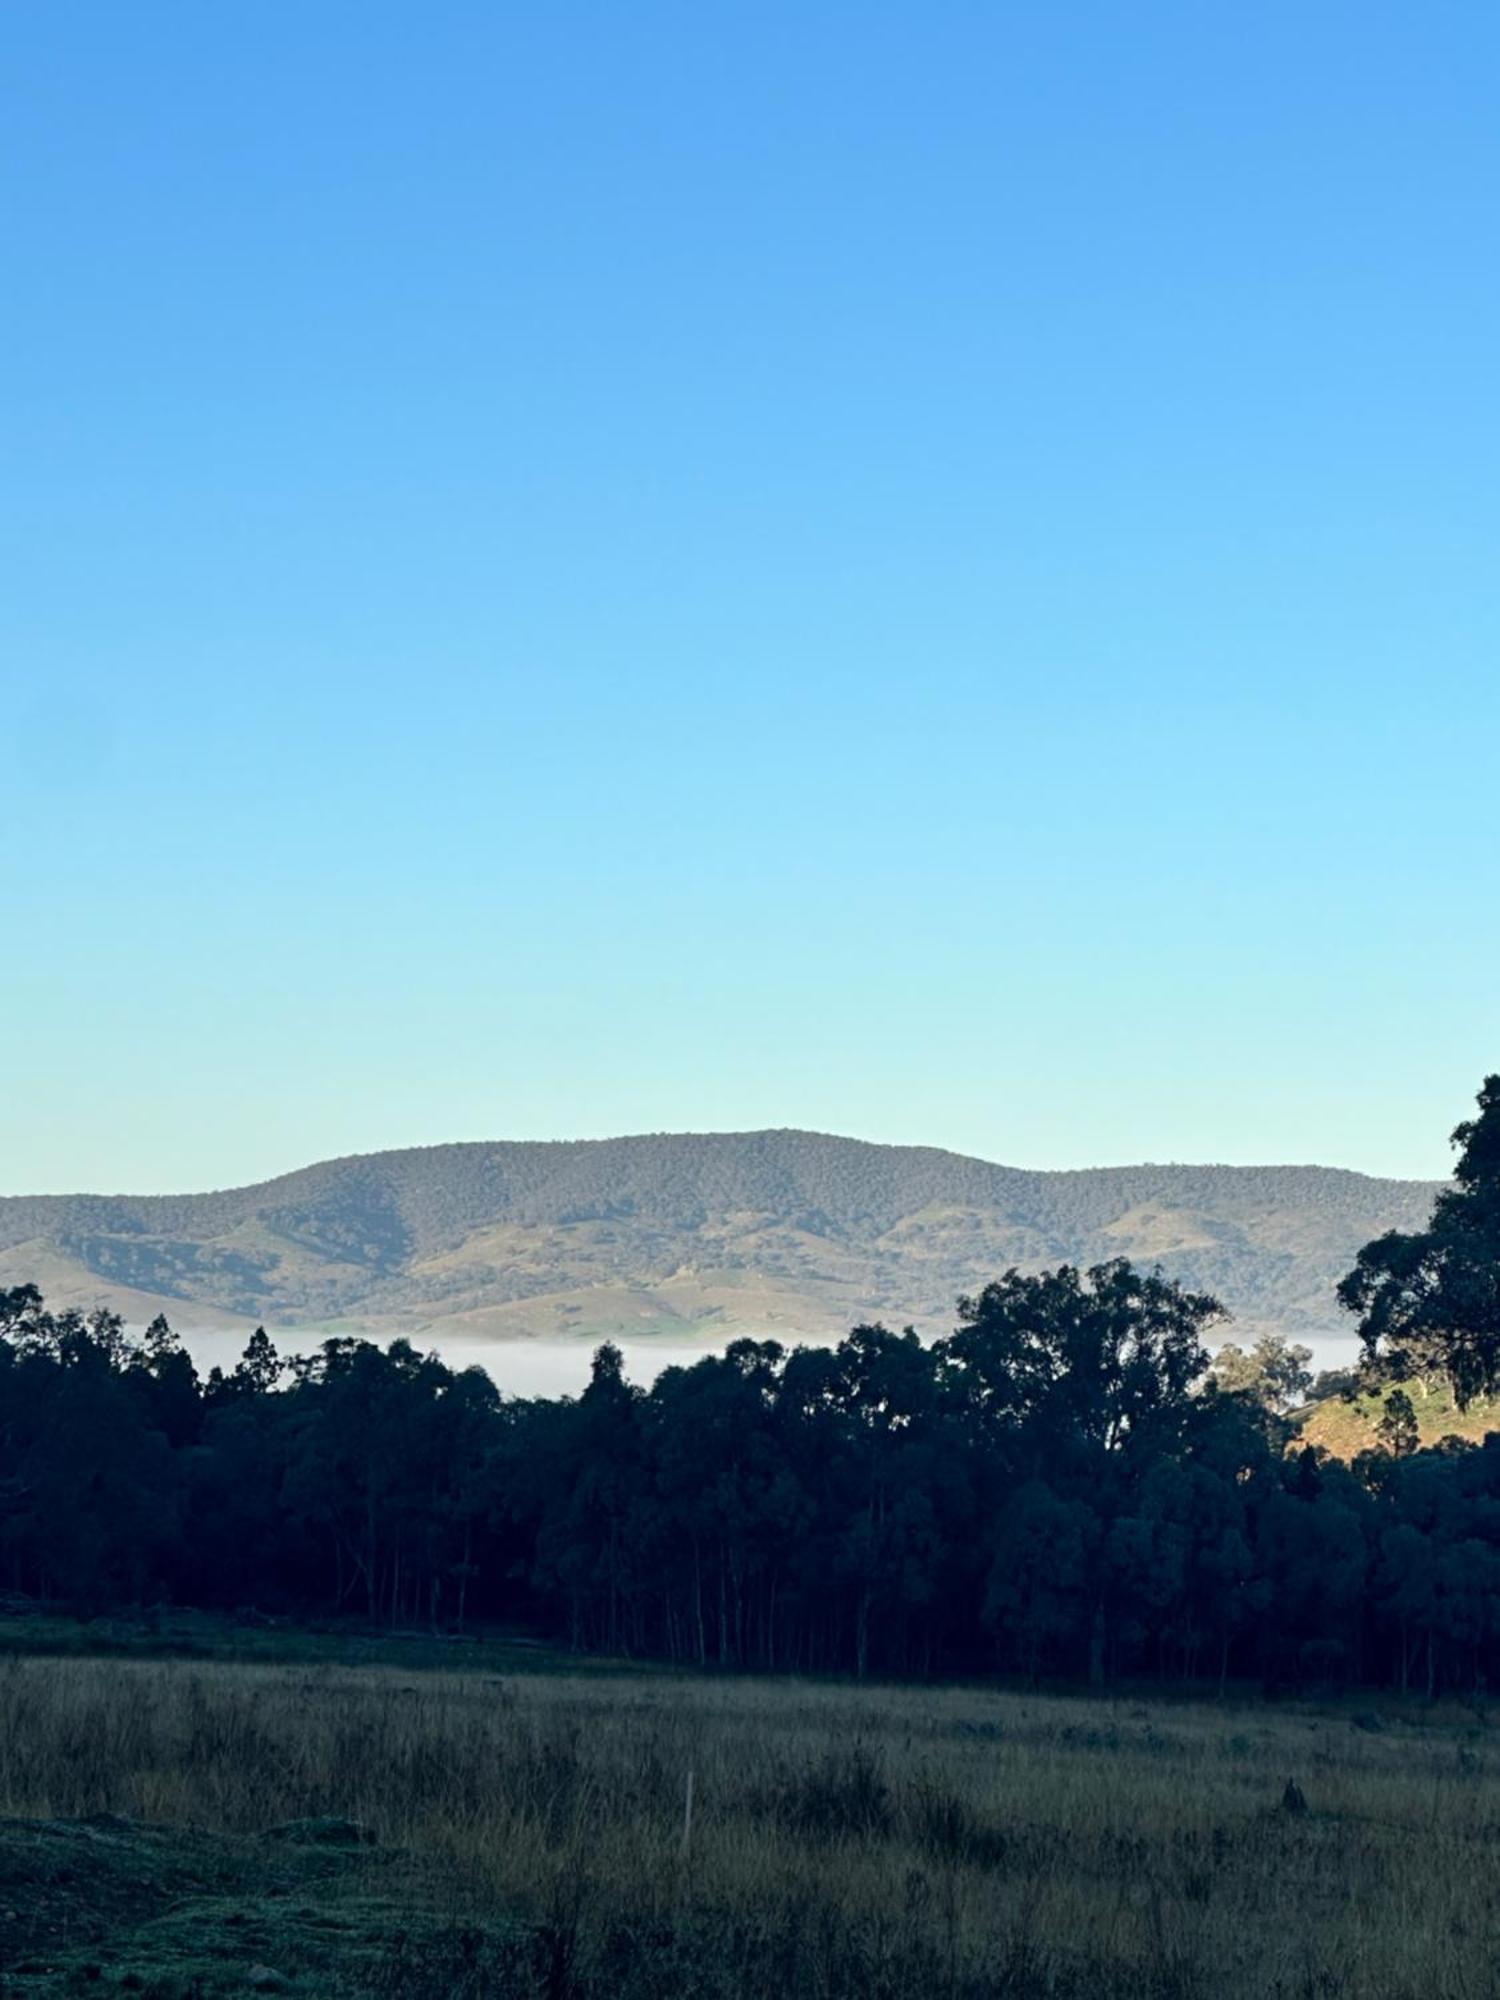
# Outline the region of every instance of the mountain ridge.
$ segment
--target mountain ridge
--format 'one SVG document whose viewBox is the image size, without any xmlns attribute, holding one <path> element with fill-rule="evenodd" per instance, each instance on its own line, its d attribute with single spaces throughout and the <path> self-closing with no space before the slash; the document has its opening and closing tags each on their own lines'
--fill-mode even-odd
<svg viewBox="0 0 1500 2000">
<path fill-rule="evenodd" d="M 111 1304 L 132 1318 L 159 1309 L 184 1326 L 252 1324 L 388 1332 L 441 1329 L 456 1338 L 672 1334 L 708 1340 L 751 1331 L 816 1339 L 872 1316 L 937 1332 L 951 1323 L 955 1298 L 1005 1269 L 1130 1255 L 1223 1298 L 1244 1331 L 1342 1332 L 1331 1289 L 1362 1243 L 1385 1228 L 1418 1226 L 1442 1183 L 1385 1179 L 1342 1168 L 1175 1163 L 1045 1170 L 1015 1168 L 938 1147 L 892 1145 L 787 1127 L 739 1133 L 651 1133 L 592 1140 L 468 1141 L 341 1156 L 243 1186 L 192 1194 L 0 1196 L 0 1283 L 38 1282 L 58 1304 Z"/>
</svg>

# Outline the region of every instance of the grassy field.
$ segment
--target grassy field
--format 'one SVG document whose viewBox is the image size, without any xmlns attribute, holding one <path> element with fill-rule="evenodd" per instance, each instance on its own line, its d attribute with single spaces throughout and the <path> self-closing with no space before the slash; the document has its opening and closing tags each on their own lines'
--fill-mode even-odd
<svg viewBox="0 0 1500 2000">
<path fill-rule="evenodd" d="M 1390 1389 L 1374 1388 L 1348 1401 L 1336 1396 L 1305 1407 L 1296 1417 L 1304 1441 L 1325 1448 L 1334 1456 L 1351 1462 L 1359 1453 L 1376 1447 L 1380 1441 L 1378 1427 Z M 1493 1399 L 1480 1399 L 1461 1411 L 1446 1384 L 1413 1381 L 1404 1385 L 1416 1418 L 1421 1444 L 1426 1448 L 1451 1435 L 1478 1445 L 1489 1432 L 1500 1430 L 1500 1403 Z"/>
<path fill-rule="evenodd" d="M 495 1672 L 496 1652 L 463 1671 L 376 1664 L 15 1656 L 0 1660 L 0 1985 L 4 1995 L 134 1992 L 175 2000 L 248 1992 L 616 2000 L 648 1996 L 1080 1996 L 1470 1996 L 1491 1993 L 1500 1859 L 1500 1760 L 1481 1716 L 1084 1700 L 957 1687 L 918 1689 L 679 1677 L 636 1670 Z M 1284 1805 L 1288 1778 L 1301 1787 L 1305 1811 Z"/>
</svg>

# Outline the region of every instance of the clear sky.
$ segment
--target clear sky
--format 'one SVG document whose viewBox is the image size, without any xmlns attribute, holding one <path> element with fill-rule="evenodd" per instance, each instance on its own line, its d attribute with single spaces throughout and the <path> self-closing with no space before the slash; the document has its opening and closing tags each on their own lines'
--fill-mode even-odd
<svg viewBox="0 0 1500 2000">
<path fill-rule="evenodd" d="M 60 0 L 0 14 L 5 305 L 0 325 L 0 705 L 5 737 L 0 1190 L 189 1188 L 251 1179 L 325 1155 L 436 1140 L 803 1125 L 1047 1166 L 1153 1159 L 1312 1160 L 1415 1175 L 1447 1170 L 1446 1134 L 1500 1055 L 1500 397 L 1500 14 L 1492 4 L 881 4 L 495 4 Z"/>
</svg>

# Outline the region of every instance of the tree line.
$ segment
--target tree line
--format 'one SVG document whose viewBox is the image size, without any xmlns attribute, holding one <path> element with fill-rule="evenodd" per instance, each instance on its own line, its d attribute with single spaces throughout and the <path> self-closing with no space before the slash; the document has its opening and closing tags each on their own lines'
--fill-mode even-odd
<svg viewBox="0 0 1500 2000">
<path fill-rule="evenodd" d="M 1008 1272 L 959 1306 L 955 1331 L 933 1344 L 871 1324 L 825 1350 L 747 1339 L 637 1388 L 607 1343 L 578 1398 L 508 1399 L 480 1368 L 454 1369 L 407 1343 L 338 1338 L 285 1360 L 259 1329 L 236 1366 L 203 1379 L 164 1319 L 135 1336 L 110 1312 L 50 1311 L 34 1286 L 0 1293 L 0 1585 L 19 1595 L 94 1611 L 163 1601 L 217 1610 L 465 1630 L 502 1621 L 582 1647 L 714 1666 L 897 1675 L 989 1670 L 1040 1678 L 1259 1679 L 1271 1686 L 1335 1681 L 1472 1689 L 1500 1672 L 1500 1437 L 1419 1448 L 1409 1399 L 1397 1389 L 1376 1446 L 1347 1465 L 1299 1442 L 1294 1411 L 1310 1387 L 1306 1352 L 1274 1340 L 1210 1357 L 1204 1338 L 1225 1318 L 1216 1301 L 1118 1259 L 1087 1271 Z M 1361 1321 L 1365 1381 L 1441 1373 L 1462 1403 L 1500 1387 L 1500 1078 L 1490 1078 L 1428 1230 L 1367 1245 L 1340 1296 Z"/>
</svg>

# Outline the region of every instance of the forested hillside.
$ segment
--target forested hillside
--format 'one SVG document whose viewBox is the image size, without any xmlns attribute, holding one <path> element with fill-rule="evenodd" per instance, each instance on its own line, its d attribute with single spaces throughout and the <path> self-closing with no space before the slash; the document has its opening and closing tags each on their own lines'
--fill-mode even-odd
<svg viewBox="0 0 1500 2000">
<path fill-rule="evenodd" d="M 93 1606 L 160 1601 L 463 1627 L 472 1616 L 529 1623 L 583 1646 L 721 1665 L 922 1673 L 992 1663 L 1033 1676 L 1261 1674 L 1269 1683 L 1360 1679 L 1480 1690 L 1500 1671 L 1500 1439 L 1486 1424 L 1500 1394 L 1500 1074 L 1455 1132 L 1456 1172 L 1422 1229 L 1362 1243 L 1336 1294 L 1358 1318 L 1361 1367 L 1312 1378 L 1308 1350 L 1277 1335 L 1208 1351 L 1226 1319 L 1220 1300 L 1121 1258 L 1029 1274 L 1010 1268 L 953 1304 L 954 1331 L 931 1342 L 870 1321 L 829 1347 L 745 1338 L 633 1388 L 617 1345 L 601 1344 L 580 1398 L 506 1400 L 481 1368 L 455 1369 L 407 1341 L 330 1337 L 290 1359 L 258 1328 L 235 1367 L 202 1377 L 164 1317 L 135 1335 L 116 1313 L 50 1309 L 34 1283 L 0 1291 L 0 1580 L 21 1598 Z M 691 1182 L 670 1190 L 688 1218 L 710 1212 Z M 862 1191 L 867 1219 L 893 1194 L 877 1172 Z M 514 1205 L 556 1206 L 557 1189 L 534 1189 Z"/>
<path fill-rule="evenodd" d="M 248 1188 L 189 1196 L 57 1196 L 0 1199 L 0 1284 L 40 1283 L 57 1305 L 108 1306 L 140 1324 L 162 1310 L 182 1329 L 241 1323 L 396 1333 L 441 1325 L 444 1336 L 626 1335 L 827 1337 L 872 1317 L 937 1335 L 951 1326 L 953 1301 L 1012 1264 L 1027 1270 L 1127 1256 L 1222 1298 L 1246 1333 L 1342 1331 L 1331 1291 L 1361 1243 L 1384 1230 L 1419 1226 L 1437 1187 L 1314 1167 L 1143 1166 L 1047 1173 L 1023 1171 L 933 1149 L 884 1146 L 810 1133 L 775 1131 L 554 1143 L 460 1144 L 330 1161 Z"/>
</svg>

